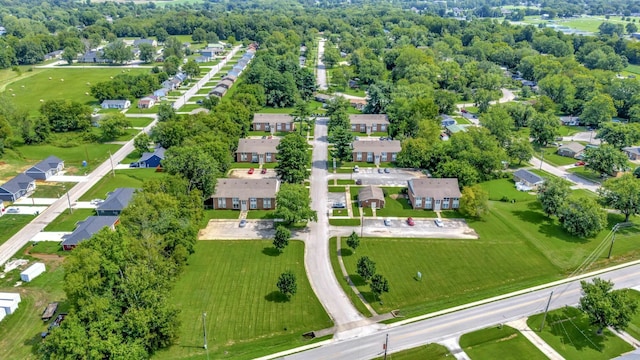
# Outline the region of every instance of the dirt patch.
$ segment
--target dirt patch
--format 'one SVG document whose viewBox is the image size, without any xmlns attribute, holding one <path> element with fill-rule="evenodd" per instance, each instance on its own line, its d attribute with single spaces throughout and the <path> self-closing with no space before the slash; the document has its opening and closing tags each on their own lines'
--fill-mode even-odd
<svg viewBox="0 0 640 360">
<path fill-rule="evenodd" d="M 404 196 L 400 194 L 393 194 L 389 195 L 389 197 L 394 200 L 397 200 L 399 198 L 404 198 Z"/>
<path fill-rule="evenodd" d="M 502 338 L 496 341 L 497 342 L 499 342 L 508 341 L 517 337 L 518 335 L 519 334 L 515 333 L 507 337 Z"/>
</svg>

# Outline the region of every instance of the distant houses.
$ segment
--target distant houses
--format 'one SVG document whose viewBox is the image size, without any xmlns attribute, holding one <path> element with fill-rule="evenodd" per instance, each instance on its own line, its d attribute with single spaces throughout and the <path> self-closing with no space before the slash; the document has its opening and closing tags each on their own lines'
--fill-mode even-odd
<svg viewBox="0 0 640 360">
<path fill-rule="evenodd" d="M 148 44 L 154 47 L 157 47 L 158 45 L 157 41 L 153 39 L 149 39 L 141 38 L 142 39 L 137 39 L 133 41 L 133 45 L 134 47 L 138 47 L 142 44 Z"/>
<path fill-rule="evenodd" d="M 98 51 L 94 50 L 92 51 L 88 51 L 78 58 L 78 62 L 81 63 L 111 63 L 111 60 L 104 58 L 102 51 Z"/>
<path fill-rule="evenodd" d="M 630 160 L 640 160 L 640 147 L 638 146 L 634 146 L 632 147 L 625 147 L 622 149 L 623 151 L 627 156 Z"/>
<path fill-rule="evenodd" d="M 558 155 L 566 157 L 575 158 L 581 158 L 585 149 L 585 146 L 577 142 L 570 142 L 560 146 L 557 151 Z"/>
<path fill-rule="evenodd" d="M 515 171 L 513 175 L 516 184 L 516 188 L 521 191 L 526 191 L 535 190 L 544 183 L 544 179 L 540 176 L 528 170 L 520 169 Z"/>
<path fill-rule="evenodd" d="M 131 106 L 131 102 L 128 100 L 105 100 L 101 103 L 101 107 L 104 109 L 121 109 L 119 110 L 127 109 Z"/>
<path fill-rule="evenodd" d="M 387 132 L 390 123 L 386 114 L 353 114 L 349 115 L 349 119 L 351 127 L 351 131 L 369 134 L 376 132 Z"/>
<path fill-rule="evenodd" d="M 288 132 L 294 131 L 294 119 L 292 115 L 286 114 L 263 114 L 257 113 L 253 115 L 252 126 L 252 130 L 257 131 Z"/>
<path fill-rule="evenodd" d="M 154 95 L 150 95 L 152 96 L 148 96 L 141 98 L 138 102 L 138 103 L 137 107 L 141 109 L 147 109 L 151 108 L 157 103 L 158 99 L 158 97 Z"/>
</svg>

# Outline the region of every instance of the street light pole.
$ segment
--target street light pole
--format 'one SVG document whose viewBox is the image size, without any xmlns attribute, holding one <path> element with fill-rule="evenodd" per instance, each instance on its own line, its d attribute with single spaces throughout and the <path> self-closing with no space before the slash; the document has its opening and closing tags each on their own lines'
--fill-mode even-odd
<svg viewBox="0 0 640 360">
<path fill-rule="evenodd" d="M 203 315 L 203 323 L 204 341 L 204 348 L 206 351 L 207 347 L 207 343 L 206 326 L 206 312 L 204 312 Z"/>
</svg>

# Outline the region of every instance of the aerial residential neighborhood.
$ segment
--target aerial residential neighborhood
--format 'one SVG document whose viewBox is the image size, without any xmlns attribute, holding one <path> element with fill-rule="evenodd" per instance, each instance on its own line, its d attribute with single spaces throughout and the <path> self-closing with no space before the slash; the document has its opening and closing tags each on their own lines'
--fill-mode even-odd
<svg viewBox="0 0 640 360">
<path fill-rule="evenodd" d="M 3 359 L 496 359 L 632 359 L 640 356 L 640 221 L 640 6 L 623 0 L 539 3 L 514 1 L 345 2 L 281 0 L 274 2 L 207 2 L 202 0 L 42 2 L 5 0 L 0 18 L 0 341 Z"/>
</svg>

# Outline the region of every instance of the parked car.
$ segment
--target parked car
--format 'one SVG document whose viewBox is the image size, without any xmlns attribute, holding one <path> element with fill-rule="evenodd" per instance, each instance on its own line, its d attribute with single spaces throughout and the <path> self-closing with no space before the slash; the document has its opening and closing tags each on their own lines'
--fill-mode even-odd
<svg viewBox="0 0 640 360">
<path fill-rule="evenodd" d="M 346 207 L 345 203 L 341 202 L 335 202 L 337 203 L 333 203 L 332 206 L 334 208 L 346 208 Z"/>
<path fill-rule="evenodd" d="M 385 137 L 379 137 L 381 138 L 378 140 L 384 141 L 388 139 Z"/>
<path fill-rule="evenodd" d="M 463 113 L 468 113 L 468 111 L 464 108 L 462 108 L 461 111 Z"/>
<path fill-rule="evenodd" d="M 407 224 L 410 226 L 414 226 L 415 224 L 415 223 L 412 217 L 408 217 L 410 218 L 407 218 Z"/>
<path fill-rule="evenodd" d="M 135 168 L 139 167 L 139 164 L 137 162 L 133 162 L 129 164 L 130 169 L 131 168 Z"/>
<path fill-rule="evenodd" d="M 437 218 L 439 219 L 435 219 L 435 221 L 434 221 L 436 225 L 436 226 L 441 227 L 445 226 L 444 225 L 441 219 Z"/>
<path fill-rule="evenodd" d="M 353 169 L 353 172 L 358 173 L 359 171 L 359 166 L 357 165 L 355 165 Z"/>
<path fill-rule="evenodd" d="M 244 228 L 246 226 L 247 222 L 245 219 L 242 219 L 239 224 L 240 229 L 241 228 Z"/>
<path fill-rule="evenodd" d="M 99 205 L 103 203 L 105 201 L 102 199 L 94 199 L 90 201 L 90 204 L 93 205 Z"/>
<path fill-rule="evenodd" d="M 248 174 L 253 174 L 255 170 L 253 169 L 255 168 L 251 168 L 248 170 Z"/>
<path fill-rule="evenodd" d="M 387 226 L 391 226 L 391 220 L 389 219 L 385 219 L 384 221 L 384 225 Z"/>
<path fill-rule="evenodd" d="M 265 135 L 261 137 L 263 138 L 261 139 L 267 139 L 267 136 Z"/>
<path fill-rule="evenodd" d="M 355 183 L 357 184 L 355 185 L 362 185 L 362 180 L 361 179 L 357 179 Z"/>
<path fill-rule="evenodd" d="M 266 174 L 267 173 L 267 169 L 266 168 L 262 168 L 261 170 L 261 174 Z"/>
<path fill-rule="evenodd" d="M 378 173 L 381 174 L 383 173 L 383 169 L 382 168 L 378 168 Z"/>
<path fill-rule="evenodd" d="M 203 104 L 203 100 L 198 100 L 197 99 L 196 104 Z"/>
<path fill-rule="evenodd" d="M 584 166 L 585 164 L 585 162 L 583 161 L 577 161 L 575 164 L 575 166 Z"/>
<path fill-rule="evenodd" d="M 384 168 L 384 173 L 389 174 L 390 173 L 390 169 L 388 168 Z"/>
<path fill-rule="evenodd" d="M 12 207 L 7 209 L 7 213 L 11 213 L 15 214 L 20 213 L 20 208 L 14 207 Z"/>
<path fill-rule="evenodd" d="M 354 139 L 355 141 L 359 141 L 360 140 L 359 136 L 355 136 Z"/>
</svg>

